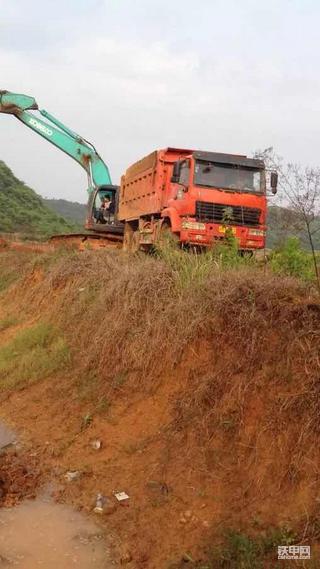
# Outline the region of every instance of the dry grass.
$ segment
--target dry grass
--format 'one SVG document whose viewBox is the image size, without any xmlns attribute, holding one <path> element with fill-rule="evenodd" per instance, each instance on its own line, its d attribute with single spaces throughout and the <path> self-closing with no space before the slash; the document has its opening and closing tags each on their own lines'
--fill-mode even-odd
<svg viewBox="0 0 320 569">
<path fill-rule="evenodd" d="M 177 365 L 188 347 L 204 341 L 212 352 L 235 350 L 238 356 L 232 362 L 233 371 L 257 369 L 262 366 L 276 366 L 275 353 L 281 353 L 281 367 L 285 366 L 284 356 L 290 360 L 290 350 L 299 360 L 299 367 L 307 372 L 317 366 L 318 326 L 320 319 L 319 305 L 307 300 L 309 292 L 306 285 L 296 280 L 262 273 L 259 269 L 243 267 L 222 271 L 213 263 L 210 272 L 206 266 L 204 278 L 191 278 L 187 287 L 177 284 L 176 270 L 164 262 L 144 256 L 130 257 L 111 251 L 89 252 L 40 257 L 31 273 L 11 291 L 12 298 L 25 306 L 27 311 L 43 314 L 65 329 L 81 358 L 82 368 L 90 375 L 98 376 L 110 385 L 113 378 L 128 374 L 135 379 L 136 387 L 143 389 L 152 389 L 154 382 L 164 371 Z"/>
<path fill-rule="evenodd" d="M 26 268 L 30 269 L 30 263 L 35 257 L 33 253 L 25 253 L 23 254 L 12 251 L 6 250 L 0 250 L 0 295 L 4 292 L 14 283 L 23 277 Z"/>
</svg>

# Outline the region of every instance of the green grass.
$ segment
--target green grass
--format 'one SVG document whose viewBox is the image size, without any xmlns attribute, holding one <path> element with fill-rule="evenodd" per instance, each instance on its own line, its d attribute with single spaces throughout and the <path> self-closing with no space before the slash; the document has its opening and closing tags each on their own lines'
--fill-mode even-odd
<svg viewBox="0 0 320 569">
<path fill-rule="evenodd" d="M 176 283 L 179 289 L 187 289 L 190 285 L 197 284 L 202 285 L 213 270 L 217 271 L 244 267 L 245 266 L 252 266 L 256 264 L 255 259 L 247 256 L 240 256 L 237 243 L 232 235 L 227 236 L 223 243 L 217 243 L 214 247 L 206 249 L 180 249 L 175 241 L 169 234 L 164 237 L 156 250 L 156 256 L 165 262 L 173 272 Z"/>
<path fill-rule="evenodd" d="M 214 247 L 204 250 L 180 249 L 175 241 L 168 234 L 156 251 L 157 257 L 164 261 L 173 273 L 177 286 L 180 290 L 186 289 L 191 285 L 197 284 L 202 285 L 213 271 L 226 272 L 231 269 L 254 268 L 260 267 L 255 257 L 240 256 L 236 240 L 232 235 L 228 235 L 225 242 L 217 243 Z M 289 237 L 283 245 L 271 253 L 269 266 L 272 272 L 286 276 L 292 276 L 308 282 L 315 282 L 315 268 L 311 254 L 302 248 L 297 237 Z M 320 255 L 316 254 L 319 265 L 320 265 Z"/>
<path fill-rule="evenodd" d="M 7 344 L 0 348 L 0 390 L 4 390 L 23 387 L 26 385 L 49 376 L 64 368 L 69 362 L 70 357 L 68 347 L 63 338 L 51 325 L 44 323 L 39 323 L 30 328 L 21 331 Z"/>
<path fill-rule="evenodd" d="M 315 278 L 315 270 L 313 260 L 311 254 L 303 249 L 302 248 L 298 239 L 294 237 L 289 237 L 281 247 L 272 252 L 270 260 L 270 264 L 273 272 L 284 275 L 288 275 L 300 278 L 306 281 L 313 281 Z M 317 255 L 317 259 L 319 262 L 319 258 Z"/>
<path fill-rule="evenodd" d="M 262 569 L 267 558 L 273 561 L 276 568 L 277 552 L 278 545 L 290 545 L 295 542 L 296 538 L 292 531 L 285 527 L 280 527 L 272 530 L 264 536 L 255 537 L 251 537 L 240 532 L 232 531 L 227 532 L 225 544 L 221 547 L 211 552 L 209 568 L 234 569 Z"/>
<path fill-rule="evenodd" d="M 259 536 L 250 536 L 244 533 L 237 531 L 229 530 L 225 532 L 224 543 L 218 547 L 207 548 L 207 560 L 198 562 L 193 560 L 190 553 L 190 562 L 187 566 L 191 569 L 262 569 L 271 567 L 275 569 L 280 569 L 287 566 L 285 561 L 277 559 L 279 545 L 291 545 L 299 542 L 299 539 L 291 529 L 285 526 L 274 528 Z M 182 569 L 185 565 L 185 560 L 180 563 L 169 565 L 169 569 Z M 314 559 L 307 565 L 313 568 L 318 566 L 318 559 Z M 292 564 L 292 560 L 288 562 Z"/>
</svg>

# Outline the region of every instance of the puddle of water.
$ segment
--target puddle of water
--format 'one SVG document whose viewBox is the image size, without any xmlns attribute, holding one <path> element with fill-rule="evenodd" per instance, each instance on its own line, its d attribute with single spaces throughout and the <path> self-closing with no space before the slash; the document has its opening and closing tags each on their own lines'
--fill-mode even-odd
<svg viewBox="0 0 320 569">
<path fill-rule="evenodd" d="M 1 422 L 0 423 L 0 450 L 16 442 L 16 436 L 14 432 L 9 429 Z"/>
<path fill-rule="evenodd" d="M 0 568 L 33 569 L 41 568 L 46 569 L 70 569 L 74 566 L 78 569 L 108 569 L 112 567 L 106 543 L 99 529 L 92 521 L 87 519 L 80 513 L 67 506 L 61 505 L 42 499 L 25 502 L 11 509 L 0 509 Z"/>
</svg>

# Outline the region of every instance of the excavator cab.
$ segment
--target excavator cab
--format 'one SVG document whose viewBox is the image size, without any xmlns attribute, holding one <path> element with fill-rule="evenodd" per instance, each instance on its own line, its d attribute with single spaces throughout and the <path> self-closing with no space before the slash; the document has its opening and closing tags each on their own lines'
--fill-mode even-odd
<svg viewBox="0 0 320 569">
<path fill-rule="evenodd" d="M 123 224 L 118 221 L 117 217 L 119 194 L 119 186 L 111 185 L 105 185 L 97 188 L 92 194 L 89 200 L 88 207 L 88 214 L 86 224 L 86 229 L 104 232 L 109 232 L 111 227 L 113 232 L 119 232 L 120 235 L 123 231 Z M 108 209 L 103 208 L 106 202 L 108 203 Z"/>
</svg>

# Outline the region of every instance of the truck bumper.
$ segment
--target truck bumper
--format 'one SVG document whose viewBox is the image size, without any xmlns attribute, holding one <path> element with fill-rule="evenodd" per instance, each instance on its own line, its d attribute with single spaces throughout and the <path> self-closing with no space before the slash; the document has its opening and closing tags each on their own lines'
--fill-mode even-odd
<svg viewBox="0 0 320 569">
<path fill-rule="evenodd" d="M 226 226 L 221 224 L 209 223 L 204 224 L 195 222 L 195 219 L 187 219 L 182 222 L 182 227 L 180 233 L 180 239 L 182 243 L 191 244 L 195 244 L 209 247 L 213 245 L 216 241 L 225 239 L 226 229 L 232 232 L 238 243 L 240 249 L 249 250 L 262 249 L 265 245 L 265 227 L 254 228 L 239 226 Z"/>
</svg>

